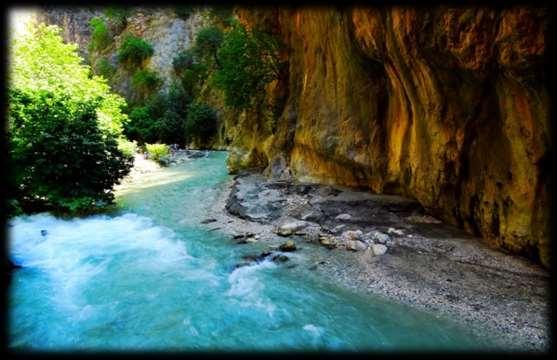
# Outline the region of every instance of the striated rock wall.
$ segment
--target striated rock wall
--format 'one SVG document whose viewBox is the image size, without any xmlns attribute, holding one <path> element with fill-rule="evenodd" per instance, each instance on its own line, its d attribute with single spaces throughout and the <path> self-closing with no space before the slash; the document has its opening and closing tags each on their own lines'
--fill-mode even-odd
<svg viewBox="0 0 557 360">
<path fill-rule="evenodd" d="M 534 258 L 549 266 L 549 166 L 547 162 L 551 145 L 548 114 L 550 102 L 544 71 L 549 15 L 547 10 L 527 7 L 497 8 L 462 8 L 440 7 L 421 9 L 399 7 L 383 8 L 323 8 L 238 9 L 237 14 L 243 23 L 275 33 L 285 44 L 284 58 L 289 63 L 284 77 L 269 86 L 268 95 L 272 101 L 283 101 L 284 107 L 273 131 L 264 127 L 266 120 L 248 113 L 233 117 L 227 125 L 232 145 L 230 165 L 232 169 L 252 166 L 265 167 L 268 174 L 282 176 L 289 171 L 298 179 L 369 188 L 374 192 L 402 194 L 416 199 L 434 214 L 483 238 L 494 246 Z"/>
<path fill-rule="evenodd" d="M 96 7 L 62 7 L 53 6 L 45 7 L 38 17 L 39 21 L 59 25 L 62 29 L 62 34 L 66 42 L 78 43 L 81 54 L 95 67 L 95 62 L 102 58 L 107 58 L 117 70 L 116 74 L 109 80 L 112 86 L 129 100 L 135 98 L 131 86 L 131 74 L 117 65 L 117 51 L 125 34 L 131 34 L 144 39 L 153 46 L 153 55 L 146 64 L 147 68 L 156 72 L 163 81 L 162 90 L 167 89 L 175 78 L 172 62 L 175 56 L 180 52 L 190 47 L 197 32 L 203 26 L 204 20 L 199 12 L 194 12 L 185 20 L 177 16 L 173 8 L 163 7 L 141 7 L 131 8 L 126 20 L 126 26 L 114 35 L 112 44 L 100 53 L 90 53 L 89 46 L 91 35 L 89 23 L 90 19 L 96 16 L 104 17 L 103 9 Z"/>
</svg>

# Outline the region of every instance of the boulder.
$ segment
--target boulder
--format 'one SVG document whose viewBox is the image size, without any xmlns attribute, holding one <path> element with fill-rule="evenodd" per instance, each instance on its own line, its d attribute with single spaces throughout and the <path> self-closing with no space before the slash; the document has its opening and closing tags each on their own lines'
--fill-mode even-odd
<svg viewBox="0 0 557 360">
<path fill-rule="evenodd" d="M 344 242 L 353 241 L 358 241 L 362 239 L 363 233 L 361 230 L 346 230 L 348 231 L 344 231 L 341 236 L 341 240 Z"/>
<path fill-rule="evenodd" d="M 307 222 L 303 221 L 289 221 L 279 225 L 275 232 L 279 235 L 282 236 L 289 236 L 300 231 L 309 225 Z"/>
<path fill-rule="evenodd" d="M 324 234 L 320 234 L 319 237 L 319 243 L 324 246 L 330 249 L 336 248 L 337 245 L 335 237 L 331 235 Z"/>
<path fill-rule="evenodd" d="M 294 242 L 291 240 L 287 240 L 286 242 L 279 246 L 279 250 L 286 252 L 296 251 L 296 246 Z"/>
<path fill-rule="evenodd" d="M 365 243 L 361 241 L 357 240 L 351 240 L 344 243 L 347 250 L 358 251 L 365 251 L 368 247 L 369 246 Z"/>
<path fill-rule="evenodd" d="M 386 234 L 379 231 L 374 231 L 367 233 L 365 236 L 366 239 L 368 239 L 377 244 L 380 244 L 387 245 L 391 243 L 391 239 L 389 235 Z"/>
<path fill-rule="evenodd" d="M 379 244 L 375 244 L 371 245 L 371 250 L 374 256 L 379 256 L 384 254 L 387 252 L 387 248 L 385 245 Z"/>
</svg>

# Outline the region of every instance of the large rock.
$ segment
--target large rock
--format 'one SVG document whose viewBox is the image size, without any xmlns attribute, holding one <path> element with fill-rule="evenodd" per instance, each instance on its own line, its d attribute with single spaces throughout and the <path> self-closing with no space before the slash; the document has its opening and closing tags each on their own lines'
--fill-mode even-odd
<svg viewBox="0 0 557 360">
<path fill-rule="evenodd" d="M 276 230 L 276 233 L 281 236 L 289 236 L 300 231 L 309 225 L 310 224 L 304 221 L 288 221 L 278 226 Z"/>
<path fill-rule="evenodd" d="M 279 250 L 285 252 L 291 252 L 296 250 L 296 246 L 294 242 L 291 240 L 287 240 L 287 241 L 279 246 Z"/>
<path fill-rule="evenodd" d="M 385 245 L 379 244 L 375 244 L 371 245 L 371 250 L 374 256 L 378 256 L 383 255 L 387 252 L 387 248 Z"/>
</svg>

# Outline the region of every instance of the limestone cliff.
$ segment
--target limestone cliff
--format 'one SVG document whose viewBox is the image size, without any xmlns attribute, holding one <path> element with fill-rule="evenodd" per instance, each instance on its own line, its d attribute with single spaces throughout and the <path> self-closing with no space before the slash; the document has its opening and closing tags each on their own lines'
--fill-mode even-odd
<svg viewBox="0 0 557 360">
<path fill-rule="evenodd" d="M 178 16 L 173 8 L 163 7 L 135 7 L 130 9 L 126 19 L 125 26 L 115 31 L 112 43 L 101 52 L 92 52 L 88 50 L 91 39 L 91 30 L 88 22 L 95 16 L 106 17 L 103 8 L 91 7 L 61 7 L 56 6 L 43 8 L 38 17 L 39 21 L 59 25 L 65 40 L 79 45 L 79 49 L 84 58 L 95 68 L 99 60 L 106 58 L 117 71 L 109 80 L 113 88 L 128 99 L 133 99 L 134 95 L 131 85 L 131 74 L 117 64 L 117 51 L 126 33 L 142 38 L 151 44 L 153 48 L 153 55 L 145 66 L 149 69 L 155 71 L 163 81 L 162 90 L 166 90 L 175 78 L 172 62 L 176 55 L 181 51 L 190 47 L 198 29 L 203 26 L 204 20 L 198 11 L 192 11 L 192 15 L 185 19 Z"/>
<path fill-rule="evenodd" d="M 522 7 L 505 8 L 460 8 L 438 7 L 427 9 L 401 8 L 322 8 L 238 9 L 237 14 L 245 25 L 267 29 L 284 42 L 284 58 L 289 64 L 281 79 L 269 86 L 268 95 L 271 100 L 285 105 L 273 131 L 262 125 L 267 121 L 246 112 L 228 121 L 227 128 L 232 142 L 230 162 L 232 169 L 248 166 L 266 167 L 269 174 L 281 176 L 290 172 L 298 179 L 369 188 L 375 192 L 401 194 L 415 198 L 434 214 L 483 238 L 496 247 L 540 259 L 549 267 L 549 166 L 547 162 L 551 145 L 548 110 L 550 103 L 544 71 L 549 17 L 548 10 Z"/>
</svg>

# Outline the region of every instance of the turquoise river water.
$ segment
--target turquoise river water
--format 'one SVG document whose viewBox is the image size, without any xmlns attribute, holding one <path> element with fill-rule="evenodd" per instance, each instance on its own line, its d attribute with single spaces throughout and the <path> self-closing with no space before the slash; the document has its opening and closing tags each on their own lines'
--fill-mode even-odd
<svg viewBox="0 0 557 360">
<path fill-rule="evenodd" d="M 225 168 L 226 152 L 210 152 L 208 156 L 146 174 L 117 192 L 119 211 L 114 214 L 71 219 L 58 219 L 47 213 L 11 219 L 9 226 L 9 246 L 11 259 L 24 267 L 15 271 L 9 291 L 9 345 L 13 349 L 52 350 L 183 350 L 187 351 L 270 350 L 461 350 L 488 348 L 491 342 L 449 321 L 377 298 L 351 292 L 316 277 L 306 276 L 308 269 L 299 266 L 291 269 L 267 261 L 234 269 L 246 247 L 235 245 L 227 237 L 198 224 L 207 216 L 208 208 L 229 179 Z"/>
</svg>

